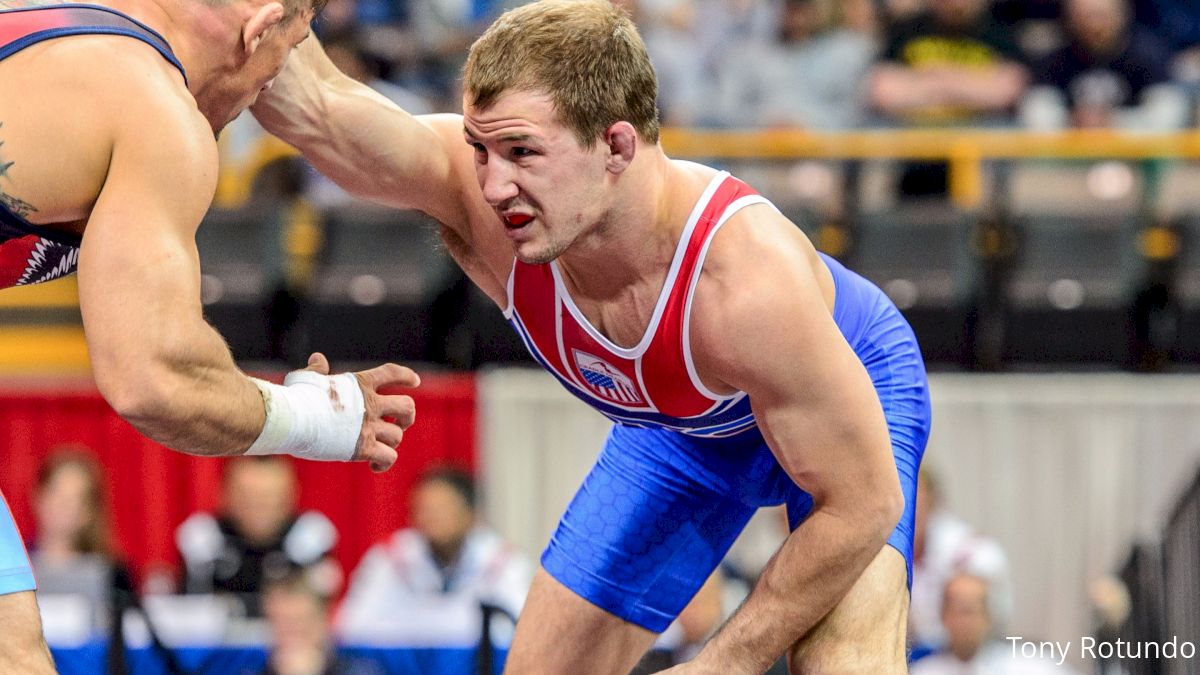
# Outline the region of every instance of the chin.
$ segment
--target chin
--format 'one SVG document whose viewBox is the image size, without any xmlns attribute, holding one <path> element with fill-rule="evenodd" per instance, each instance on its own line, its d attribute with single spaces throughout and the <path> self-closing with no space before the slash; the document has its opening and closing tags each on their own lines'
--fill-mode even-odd
<svg viewBox="0 0 1200 675">
<path fill-rule="evenodd" d="M 523 263 L 531 265 L 541 265 L 546 264 L 560 257 L 563 252 L 560 248 L 547 245 L 538 246 L 535 242 L 525 242 L 514 247 L 515 256 Z"/>
</svg>

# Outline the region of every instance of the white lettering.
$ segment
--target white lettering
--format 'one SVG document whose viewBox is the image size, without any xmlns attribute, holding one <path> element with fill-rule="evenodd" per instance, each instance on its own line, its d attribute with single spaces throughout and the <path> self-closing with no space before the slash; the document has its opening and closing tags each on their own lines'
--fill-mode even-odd
<svg viewBox="0 0 1200 675">
<path fill-rule="evenodd" d="M 1062 647 L 1056 664 L 1061 667 L 1065 661 L 1071 645 L 1071 641 L 1067 641 Z"/>
<path fill-rule="evenodd" d="M 1179 657 L 1190 659 L 1195 657 L 1196 651 L 1194 643 L 1186 641 L 1180 645 L 1179 652 Z"/>
<path fill-rule="evenodd" d="M 1081 638 L 1081 656 L 1096 659 L 1095 651 L 1094 651 L 1096 642 L 1095 638 L 1086 636 Z"/>
<path fill-rule="evenodd" d="M 1009 640 L 1012 644 L 1012 654 L 1013 658 L 1017 658 L 1018 642 L 1023 640 L 1023 636 L 1010 636 L 1005 638 L 1008 642 Z"/>
</svg>

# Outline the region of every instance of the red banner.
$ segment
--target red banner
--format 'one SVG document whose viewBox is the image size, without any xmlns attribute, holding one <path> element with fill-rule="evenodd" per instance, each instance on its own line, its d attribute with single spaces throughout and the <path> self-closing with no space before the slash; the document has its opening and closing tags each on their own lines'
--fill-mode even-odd
<svg viewBox="0 0 1200 675">
<path fill-rule="evenodd" d="M 119 418 L 93 389 L 0 389 L 0 430 L 5 438 L 0 448 L 0 486 L 27 541 L 36 538 L 31 498 L 41 460 L 51 451 L 64 444 L 81 445 L 95 453 L 105 471 L 107 497 L 112 518 L 115 544 L 137 575 L 156 563 L 178 564 L 173 532 L 180 522 L 196 510 L 212 510 L 218 506 L 222 469 L 227 459 L 194 457 L 175 452 L 148 440 Z M 407 523 L 410 490 L 422 469 L 446 463 L 474 471 L 476 456 L 474 377 L 469 375 L 423 376 L 421 388 L 411 392 L 417 405 L 417 422 L 406 433 L 396 465 L 386 474 L 374 475 L 366 465 L 294 460 L 300 484 L 299 508 L 317 510 L 330 517 L 340 532 L 337 556 L 348 574 L 368 547 Z"/>
</svg>

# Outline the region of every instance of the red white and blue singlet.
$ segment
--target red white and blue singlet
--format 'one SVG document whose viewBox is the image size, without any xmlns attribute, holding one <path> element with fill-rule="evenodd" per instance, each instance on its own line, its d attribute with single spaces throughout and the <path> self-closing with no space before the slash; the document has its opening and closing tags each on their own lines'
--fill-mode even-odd
<svg viewBox="0 0 1200 675">
<path fill-rule="evenodd" d="M 744 183 L 723 172 L 714 177 L 696 205 L 686 225 L 648 327 L 640 343 L 628 349 L 615 345 L 589 323 L 567 292 L 556 263 L 529 265 L 516 260 L 508 284 L 508 308 L 504 313 L 536 360 L 578 397 L 619 424 L 662 428 L 700 437 L 722 437 L 740 433 L 756 425 L 747 396 L 740 392 L 726 397 L 705 388 L 695 370 L 690 349 L 689 324 L 694 293 L 712 237 L 729 218 L 745 206 L 770 203 Z"/>
<path fill-rule="evenodd" d="M 725 173 L 717 174 L 697 202 L 684 229 L 646 332 L 637 344 L 627 349 L 613 343 L 593 327 L 571 299 L 556 264 L 529 265 L 516 261 L 509 280 L 506 315 L 534 357 L 572 393 L 616 422 L 597 460 L 565 512 L 542 557 L 542 567 L 559 582 L 594 605 L 653 632 L 663 631 L 711 574 L 754 511 L 761 506 L 786 504 L 790 526 L 795 527 L 812 511 L 813 499 L 788 476 L 760 432 L 745 392 L 722 397 L 707 389 L 696 374 L 690 347 L 689 325 L 695 291 L 713 236 L 730 217 L 749 205 L 770 203 L 745 184 Z M 836 296 L 832 318 L 870 375 L 887 419 L 899 478 L 906 498 L 906 510 L 888 542 L 911 562 L 916 476 L 928 432 L 929 406 L 926 379 L 918 345 L 907 323 L 884 293 L 831 258 L 820 255 L 833 277 Z"/>
<path fill-rule="evenodd" d="M 78 35 L 117 35 L 131 37 L 151 45 L 170 63 L 183 73 L 183 68 L 162 36 L 143 24 L 114 10 L 94 5 L 67 4 L 0 11 L 0 61 L 32 45 L 48 40 Z M 0 288 L 39 283 L 52 280 L 74 272 L 78 263 L 80 236 L 32 224 L 8 208 L 0 200 Z"/>
</svg>

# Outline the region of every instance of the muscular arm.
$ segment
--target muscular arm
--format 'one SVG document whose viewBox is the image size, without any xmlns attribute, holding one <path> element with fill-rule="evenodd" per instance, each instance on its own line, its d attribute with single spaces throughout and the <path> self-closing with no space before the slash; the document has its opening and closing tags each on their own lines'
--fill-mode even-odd
<svg viewBox="0 0 1200 675">
<path fill-rule="evenodd" d="M 136 113 L 109 116 L 114 140 L 108 174 L 85 230 L 79 264 L 80 306 L 97 385 L 110 404 L 145 435 L 180 451 L 208 455 L 236 454 L 250 447 L 264 426 L 264 408 L 258 388 L 237 369 L 222 338 L 203 320 L 200 299 L 200 269 L 194 234 L 214 191 L 217 160 L 211 130 L 180 95 L 150 92 L 155 76 L 134 72 L 133 81 L 121 86 L 128 100 L 141 100 Z M 98 119 L 105 119 L 104 103 L 99 104 Z"/>
<path fill-rule="evenodd" d="M 458 183 L 454 180 L 450 149 L 467 151 L 461 137 L 462 122 L 455 116 L 441 115 L 413 117 L 373 90 L 341 73 L 328 59 L 316 38 L 310 37 L 299 46 L 270 90 L 264 93 L 251 111 L 268 131 L 297 147 L 316 168 L 354 195 L 385 205 L 422 210 L 445 224 L 464 222 Z"/>
<path fill-rule="evenodd" d="M 818 264 L 788 221 L 765 207 L 750 207 L 725 226 L 713 243 L 716 264 L 707 264 L 698 289 L 693 324 L 693 347 L 702 376 L 747 392 L 765 439 L 789 476 L 814 498 L 812 513 L 787 539 L 765 570 L 747 601 L 706 646 L 697 660 L 709 671 L 727 673 L 761 673 L 793 643 L 814 627 L 842 598 L 885 543 L 900 516 L 903 502 L 884 415 L 868 374 L 835 325 L 818 282 Z"/>
</svg>

